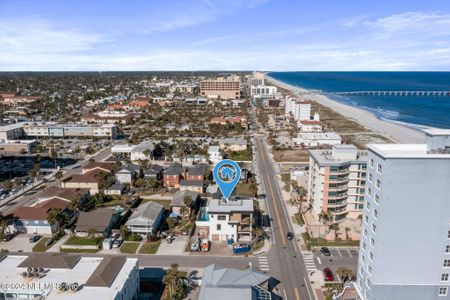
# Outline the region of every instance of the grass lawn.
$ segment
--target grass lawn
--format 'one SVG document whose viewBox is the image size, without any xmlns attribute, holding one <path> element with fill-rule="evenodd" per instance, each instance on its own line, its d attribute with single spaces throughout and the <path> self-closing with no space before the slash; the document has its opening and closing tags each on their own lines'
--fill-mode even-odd
<svg viewBox="0 0 450 300">
<path fill-rule="evenodd" d="M 236 194 L 250 197 L 254 197 L 254 193 L 251 187 L 252 183 L 251 182 L 247 183 L 239 182 L 237 186 L 236 187 Z"/>
<path fill-rule="evenodd" d="M 70 245 L 98 245 L 101 243 L 102 239 L 100 238 L 89 238 L 83 237 L 71 236 L 65 243 L 65 244 Z"/>
<path fill-rule="evenodd" d="M 252 160 L 251 153 L 247 152 L 249 151 L 243 150 L 245 151 L 235 151 L 227 152 L 227 157 L 230 159 L 237 161 L 248 161 Z"/>
<path fill-rule="evenodd" d="M 139 254 L 155 254 L 157 251 L 161 242 L 161 240 L 153 242 L 148 242 L 144 244 L 141 248 L 139 252 Z"/>
<path fill-rule="evenodd" d="M 51 238 L 45 237 L 43 237 L 32 249 L 33 252 L 44 252 L 50 248 L 55 242 L 54 240 L 49 246 L 45 246 L 46 241 L 47 241 Z"/>
<path fill-rule="evenodd" d="M 123 242 L 123 243 L 120 248 L 121 253 L 123 253 L 134 254 L 139 246 L 140 243 L 136 242 Z"/>
<path fill-rule="evenodd" d="M 303 225 L 305 224 L 302 216 L 300 213 L 297 213 L 293 216 L 295 216 L 295 220 L 299 225 Z"/>
<path fill-rule="evenodd" d="M 274 160 L 278 162 L 284 161 L 285 162 L 309 162 L 309 154 L 307 150 L 303 150 L 299 149 L 297 150 L 281 150 L 273 151 Z"/>
</svg>

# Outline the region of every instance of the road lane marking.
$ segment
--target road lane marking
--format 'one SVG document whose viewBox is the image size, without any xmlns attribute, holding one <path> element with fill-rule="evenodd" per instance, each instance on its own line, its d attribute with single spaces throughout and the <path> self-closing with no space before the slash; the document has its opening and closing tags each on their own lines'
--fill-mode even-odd
<svg viewBox="0 0 450 300">
<path fill-rule="evenodd" d="M 349 254 L 350 257 L 352 257 L 352 255 L 349 249 L 346 249 Z"/>
<path fill-rule="evenodd" d="M 310 299 L 314 299 L 312 296 L 310 291 L 309 290 L 308 285 L 309 287 L 307 280 L 306 282 L 306 277 L 304 277 L 304 280 L 306 288 L 309 298 Z"/>
<path fill-rule="evenodd" d="M 319 257 L 317 257 L 318 263 L 321 264 L 322 264 L 322 263 Z"/>
<path fill-rule="evenodd" d="M 275 198 L 272 185 L 270 179 L 266 177 L 268 179 L 270 194 L 271 194 L 275 210 L 275 212 L 277 217 L 277 221 L 281 234 L 283 245 L 286 245 L 286 241 L 283 227 L 281 223 L 281 219 L 279 214 L 277 202 Z M 265 155 L 260 146 L 259 150 L 261 157 L 265 157 Z M 261 143 L 259 140 L 259 144 L 261 145 Z"/>
<path fill-rule="evenodd" d="M 299 293 L 297 287 L 295 287 L 294 291 L 295 290 L 296 298 L 297 300 L 301 300 L 300 299 Z"/>
<path fill-rule="evenodd" d="M 287 299 L 286 289 L 285 291 L 283 288 L 284 298 L 285 299 Z"/>
</svg>

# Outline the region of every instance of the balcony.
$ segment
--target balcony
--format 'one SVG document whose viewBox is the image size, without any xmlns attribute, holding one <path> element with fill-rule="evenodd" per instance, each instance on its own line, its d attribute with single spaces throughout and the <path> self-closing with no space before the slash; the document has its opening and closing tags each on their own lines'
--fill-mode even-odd
<svg viewBox="0 0 450 300">
<path fill-rule="evenodd" d="M 247 224 L 242 224 L 238 226 L 238 232 L 250 232 L 251 230 L 251 226 Z"/>
</svg>

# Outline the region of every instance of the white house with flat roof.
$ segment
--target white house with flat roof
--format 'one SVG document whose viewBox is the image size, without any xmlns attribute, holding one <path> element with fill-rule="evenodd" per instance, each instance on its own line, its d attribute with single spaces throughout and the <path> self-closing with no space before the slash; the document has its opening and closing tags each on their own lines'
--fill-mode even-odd
<svg viewBox="0 0 450 300">
<path fill-rule="evenodd" d="M 361 238 L 358 264 L 356 288 L 361 299 L 406 299 L 410 300 L 435 299 L 450 299 L 449 289 L 450 285 L 450 130 L 431 129 L 425 130 L 426 144 L 368 144 L 368 159 L 365 206 L 362 218 Z"/>
<path fill-rule="evenodd" d="M 209 146 L 208 151 L 208 156 L 210 161 L 214 164 L 215 164 L 223 159 L 223 156 L 221 151 L 220 146 Z"/>
<path fill-rule="evenodd" d="M 233 241 L 241 242 L 243 241 L 250 242 L 252 237 L 253 214 L 254 210 L 253 200 L 248 198 L 235 197 L 231 197 L 229 201 L 222 198 L 218 199 L 210 198 L 206 206 L 201 208 L 196 222 L 196 226 L 199 230 L 199 234 L 204 237 L 208 237 L 211 241 L 226 241 L 229 239 L 233 239 Z"/>
<path fill-rule="evenodd" d="M 0 288 L 0 299 L 40 299 L 44 300 L 83 299 L 102 299 L 130 300 L 138 298 L 140 280 L 139 276 L 138 259 L 121 256 L 89 257 L 84 257 L 78 254 L 49 253 L 35 254 L 23 255 L 2 255 L 0 261 L 0 282 L 4 284 Z M 5 283 L 12 283 L 7 285 Z"/>
</svg>

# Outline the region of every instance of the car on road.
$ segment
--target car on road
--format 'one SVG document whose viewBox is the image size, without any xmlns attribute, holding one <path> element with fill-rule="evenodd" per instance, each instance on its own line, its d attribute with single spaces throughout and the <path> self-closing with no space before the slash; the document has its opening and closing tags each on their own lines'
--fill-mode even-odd
<svg viewBox="0 0 450 300">
<path fill-rule="evenodd" d="M 330 268 L 326 268 L 323 270 L 325 281 L 334 281 L 334 276 Z"/>
<path fill-rule="evenodd" d="M 287 232 L 287 238 L 288 240 L 292 240 L 294 238 L 294 234 L 291 232 Z"/>
<path fill-rule="evenodd" d="M 322 247 L 320 250 L 323 255 L 326 256 L 331 256 L 331 254 L 330 250 L 326 247 Z"/>
<path fill-rule="evenodd" d="M 38 241 L 41 237 L 39 234 L 34 234 L 29 238 L 29 241 L 30 243 L 34 243 Z"/>
</svg>

